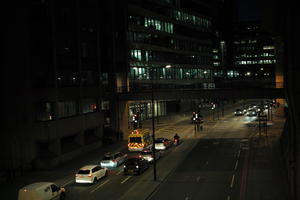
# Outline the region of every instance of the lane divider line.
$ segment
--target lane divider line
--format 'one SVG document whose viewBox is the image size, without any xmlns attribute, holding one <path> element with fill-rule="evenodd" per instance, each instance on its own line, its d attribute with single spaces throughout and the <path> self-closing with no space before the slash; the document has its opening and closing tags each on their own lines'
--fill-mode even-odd
<svg viewBox="0 0 300 200">
<path fill-rule="evenodd" d="M 240 149 L 238 152 L 238 154 L 237 158 L 239 159 L 241 151 Z"/>
<path fill-rule="evenodd" d="M 230 187 L 233 188 L 235 178 L 235 174 L 233 174 L 231 181 Z"/>
<path fill-rule="evenodd" d="M 120 175 L 123 171 L 124 170 L 118 170 L 120 171 L 116 173 L 116 175 Z"/>
<path fill-rule="evenodd" d="M 228 194 L 227 199 L 228 200 L 232 199 L 231 198 Z"/>
<path fill-rule="evenodd" d="M 124 183 L 132 177 L 130 176 L 128 176 L 128 177 L 124 179 L 121 183 L 122 185 Z"/>
<path fill-rule="evenodd" d="M 105 181 L 98 186 L 94 189 L 90 192 L 92 193 L 101 187 L 108 182 L 109 182 L 110 179 L 109 179 Z"/>
<path fill-rule="evenodd" d="M 238 167 L 239 160 L 236 160 L 235 166 L 234 170 L 236 171 Z"/>
</svg>

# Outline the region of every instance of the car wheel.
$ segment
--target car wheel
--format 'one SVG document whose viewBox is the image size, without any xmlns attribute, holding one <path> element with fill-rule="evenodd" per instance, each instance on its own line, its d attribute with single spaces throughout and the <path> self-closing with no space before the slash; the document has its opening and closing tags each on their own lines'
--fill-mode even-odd
<svg viewBox="0 0 300 200">
<path fill-rule="evenodd" d="M 97 183 L 97 178 L 95 177 L 93 181 L 93 184 Z"/>
</svg>

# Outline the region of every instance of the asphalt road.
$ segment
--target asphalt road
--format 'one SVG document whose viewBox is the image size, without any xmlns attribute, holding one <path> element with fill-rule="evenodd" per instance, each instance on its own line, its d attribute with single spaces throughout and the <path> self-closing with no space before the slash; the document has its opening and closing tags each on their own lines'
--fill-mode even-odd
<svg viewBox="0 0 300 200">
<path fill-rule="evenodd" d="M 189 116 L 159 123 L 156 127 L 156 137 L 172 138 L 175 133 L 179 133 L 183 141 L 179 146 L 174 146 L 164 151 L 161 158 L 157 162 L 157 181 L 153 177 L 153 165 L 141 175 L 124 175 L 122 165 L 117 168 L 109 170 L 108 176 L 91 185 L 76 184 L 74 180 L 76 171 L 84 164 L 97 164 L 105 151 L 126 151 L 126 143 L 117 146 L 104 148 L 96 154 L 81 160 L 75 161 L 59 168 L 47 171 L 32 173 L 13 183 L 1 184 L 2 189 L 6 192 L 5 197 L 16 199 L 18 188 L 27 184 L 38 181 L 51 181 L 66 188 L 67 194 L 67 199 L 82 200 L 104 199 L 121 200 L 141 200 L 145 199 L 152 200 L 161 200 L 165 199 L 182 200 L 202 199 L 209 200 L 227 200 L 238 199 L 243 200 L 286 199 L 286 188 L 282 187 L 282 169 L 278 160 L 278 153 L 271 147 L 276 144 L 276 136 L 269 139 L 258 138 L 258 131 L 256 117 L 237 116 L 232 115 L 236 107 L 230 107 L 219 120 L 205 120 L 203 131 L 198 131 L 195 135 L 195 130 Z M 245 145 L 241 146 L 243 138 L 249 138 Z M 276 192 L 272 192 L 272 188 L 276 188 Z"/>
</svg>

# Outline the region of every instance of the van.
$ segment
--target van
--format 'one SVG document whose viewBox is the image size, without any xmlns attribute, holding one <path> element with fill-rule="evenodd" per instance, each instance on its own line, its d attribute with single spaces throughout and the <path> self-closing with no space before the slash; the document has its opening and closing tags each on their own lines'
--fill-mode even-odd
<svg viewBox="0 0 300 200">
<path fill-rule="evenodd" d="M 60 187 L 55 184 L 51 182 L 37 182 L 26 186 L 20 189 L 19 190 L 18 196 L 18 200 L 53 200 L 51 199 L 60 200 L 64 200 L 65 198 L 65 189 L 61 187 Z"/>
<path fill-rule="evenodd" d="M 143 150 L 151 148 L 153 144 L 152 138 L 149 130 L 147 129 L 142 129 L 140 130 L 136 129 L 135 131 L 134 129 L 128 137 L 128 150 L 131 151 L 143 151 Z"/>
</svg>

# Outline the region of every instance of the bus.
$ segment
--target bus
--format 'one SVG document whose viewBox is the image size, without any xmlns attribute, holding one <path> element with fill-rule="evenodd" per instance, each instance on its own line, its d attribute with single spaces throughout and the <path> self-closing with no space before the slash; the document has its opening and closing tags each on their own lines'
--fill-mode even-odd
<svg viewBox="0 0 300 200">
<path fill-rule="evenodd" d="M 128 150 L 131 151 L 143 151 L 144 149 L 148 149 L 152 147 L 153 143 L 153 141 L 149 130 L 148 129 L 144 129 L 140 130 L 136 129 L 135 131 L 134 129 L 128 137 Z"/>
</svg>

